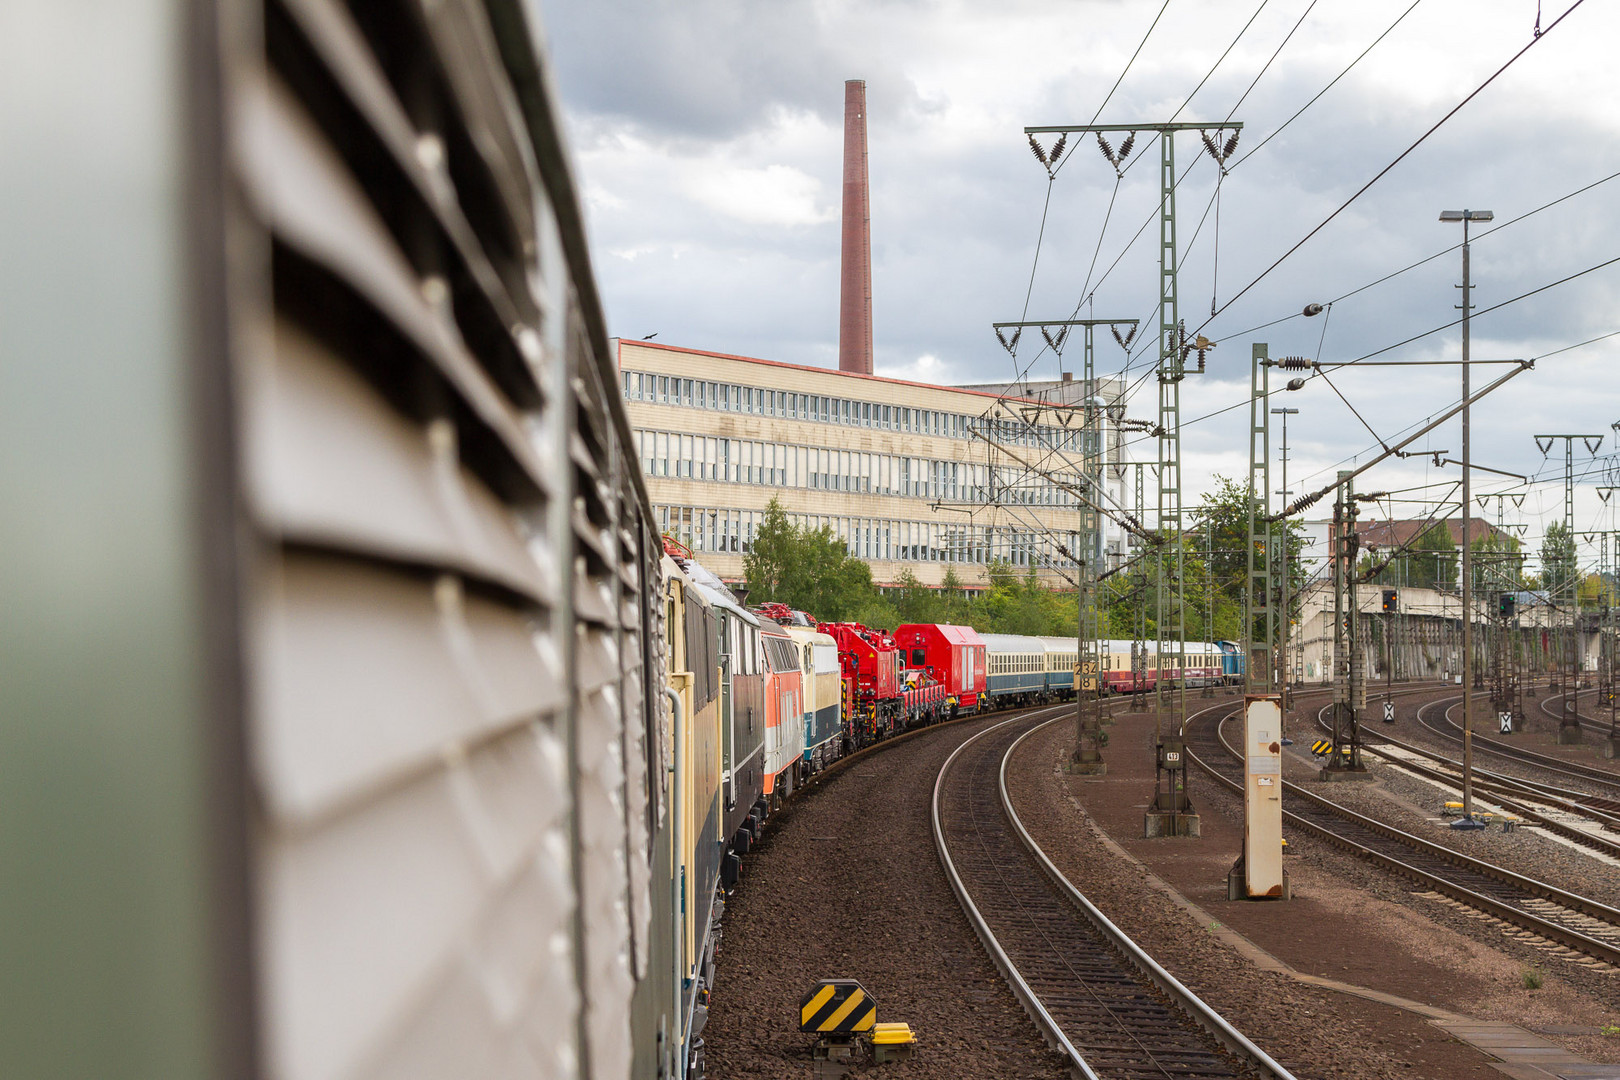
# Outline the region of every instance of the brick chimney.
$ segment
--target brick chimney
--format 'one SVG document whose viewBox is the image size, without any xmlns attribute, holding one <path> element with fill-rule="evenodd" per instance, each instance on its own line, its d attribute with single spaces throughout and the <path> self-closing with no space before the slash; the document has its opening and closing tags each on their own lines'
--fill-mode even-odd
<svg viewBox="0 0 1620 1080">
<path fill-rule="evenodd" d="M 870 375 L 873 369 L 870 233 L 866 124 L 865 80 L 847 80 L 846 85 L 844 135 L 839 370 Z"/>
</svg>

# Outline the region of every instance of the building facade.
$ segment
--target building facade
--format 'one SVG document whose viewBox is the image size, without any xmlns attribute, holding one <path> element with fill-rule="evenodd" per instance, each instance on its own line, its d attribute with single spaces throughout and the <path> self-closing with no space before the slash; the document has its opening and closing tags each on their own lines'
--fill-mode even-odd
<svg viewBox="0 0 1620 1080">
<path fill-rule="evenodd" d="M 798 525 L 830 528 L 854 556 L 868 561 L 879 585 L 893 584 L 907 568 L 923 583 L 938 586 L 951 569 L 966 588 L 984 584 L 986 564 L 998 558 L 1021 570 L 1032 566 L 1053 585 L 1066 585 L 1084 531 L 1100 519 L 1080 498 L 1084 451 L 1082 411 L 1074 406 L 971 389 L 929 385 L 621 339 L 617 346 L 622 389 L 659 526 L 729 581 L 743 577 L 743 559 L 772 496 Z M 1125 542 L 1118 527 L 1102 517 L 1101 549 L 1118 556 Z M 1108 464 L 1116 462 L 1117 442 L 1104 418 L 1102 441 Z"/>
</svg>

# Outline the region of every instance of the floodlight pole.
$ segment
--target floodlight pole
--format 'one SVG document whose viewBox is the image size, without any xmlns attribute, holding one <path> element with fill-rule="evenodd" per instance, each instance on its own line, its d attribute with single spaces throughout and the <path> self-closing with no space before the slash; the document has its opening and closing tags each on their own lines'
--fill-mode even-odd
<svg viewBox="0 0 1620 1080">
<path fill-rule="evenodd" d="M 1469 224 L 1472 220 L 1491 221 L 1494 215 L 1491 211 L 1466 210 L 1441 212 L 1440 221 L 1461 221 L 1463 229 L 1462 255 L 1461 382 L 1463 405 L 1461 416 L 1462 457 L 1461 462 L 1463 472 L 1461 497 L 1462 517 L 1461 601 L 1463 612 L 1462 643 L 1463 657 L 1462 683 L 1463 687 L 1462 704 L 1464 740 L 1463 775 L 1463 815 L 1460 824 L 1473 825 L 1473 793 L 1472 698 L 1474 661 L 1472 649 L 1473 608 L 1471 543 L 1469 526 L 1472 503 L 1471 487 L 1470 394 L 1470 326 L 1471 298 Z"/>
</svg>

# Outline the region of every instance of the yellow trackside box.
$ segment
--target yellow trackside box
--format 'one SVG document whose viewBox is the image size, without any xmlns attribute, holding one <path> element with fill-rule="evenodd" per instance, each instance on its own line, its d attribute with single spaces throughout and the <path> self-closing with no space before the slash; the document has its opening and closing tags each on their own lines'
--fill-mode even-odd
<svg viewBox="0 0 1620 1080">
<path fill-rule="evenodd" d="M 876 1024 L 871 1036 L 873 1062 L 877 1064 L 884 1064 L 894 1061 L 904 1061 L 910 1058 L 915 1045 L 916 1040 L 908 1024 L 901 1022 Z"/>
<path fill-rule="evenodd" d="M 822 1034 L 841 1035 L 868 1032 L 875 1024 L 876 1002 L 857 981 L 850 979 L 829 979 L 818 982 L 801 1001 L 801 1031 Z"/>
</svg>

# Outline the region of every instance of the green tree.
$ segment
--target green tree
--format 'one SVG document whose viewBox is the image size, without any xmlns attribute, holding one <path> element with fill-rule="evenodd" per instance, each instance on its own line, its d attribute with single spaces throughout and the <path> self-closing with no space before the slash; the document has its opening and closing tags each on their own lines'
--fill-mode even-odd
<svg viewBox="0 0 1620 1080">
<path fill-rule="evenodd" d="M 771 498 L 743 564 L 751 602 L 759 603 L 775 601 L 808 612 L 827 622 L 871 617 L 876 625 L 893 625 L 894 609 L 873 586 L 869 564 L 852 556 L 828 526 L 813 531 L 792 523 L 776 497 Z"/>
<path fill-rule="evenodd" d="M 1479 595 L 1520 589 L 1522 581 L 1524 558 L 1520 550 L 1521 545 L 1516 537 L 1494 532 L 1471 542 L 1473 556 L 1472 573 L 1474 588 Z"/>
<path fill-rule="evenodd" d="M 1457 563 L 1457 547 L 1446 522 L 1436 522 L 1430 526 L 1409 545 L 1407 553 L 1391 563 L 1391 568 L 1399 567 L 1399 579 L 1411 587 L 1453 590 L 1458 582 Z"/>
<path fill-rule="evenodd" d="M 939 618 L 933 621 L 961 625 L 972 625 L 972 620 L 974 603 L 967 593 L 953 566 L 948 566 L 942 580 L 941 586 L 936 595 L 939 601 Z"/>
<path fill-rule="evenodd" d="M 1542 585 L 1556 597 L 1573 592 L 1576 584 L 1577 565 L 1575 540 L 1572 531 L 1562 522 L 1555 522 L 1547 528 L 1540 550 L 1540 558 L 1542 570 Z"/>
<path fill-rule="evenodd" d="M 896 613 L 896 624 L 913 623 L 935 623 L 947 621 L 944 617 L 947 606 L 947 601 L 942 591 L 929 588 L 920 581 L 910 569 L 906 568 L 901 571 L 899 578 L 889 596 Z"/>
</svg>

